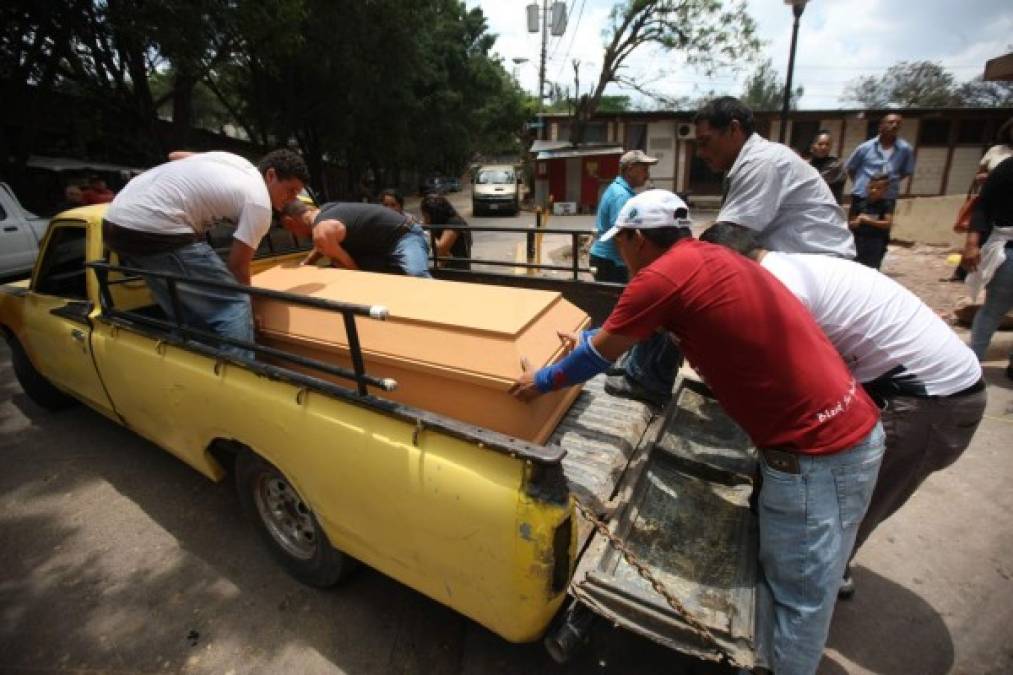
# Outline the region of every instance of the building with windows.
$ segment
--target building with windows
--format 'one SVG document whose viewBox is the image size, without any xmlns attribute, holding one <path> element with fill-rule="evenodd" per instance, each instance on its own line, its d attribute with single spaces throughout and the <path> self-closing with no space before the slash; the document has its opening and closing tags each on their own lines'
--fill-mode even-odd
<svg viewBox="0 0 1013 675">
<path fill-rule="evenodd" d="M 602 170 L 618 163 L 573 158 L 590 153 L 614 154 L 638 148 L 660 160 L 651 170 L 653 185 L 695 198 L 721 196 L 721 175 L 711 171 L 695 156 L 694 111 L 664 111 L 597 114 L 587 125 L 584 145 L 574 149 L 568 142 L 572 117 L 564 113 L 542 113 L 539 139 L 533 144 L 536 202 L 545 204 L 550 193 L 555 201 L 576 201 L 586 210 L 592 210 L 590 182 L 598 183 L 598 195 L 615 175 Z M 995 141 L 996 130 L 1013 115 L 1013 108 L 828 110 L 792 111 L 788 123 L 787 143 L 805 157 L 813 137 L 822 129 L 833 134 L 833 154 L 845 160 L 859 144 L 877 134 L 879 118 L 889 113 L 899 113 L 905 118 L 900 135 L 915 147 L 916 173 L 901 185 L 901 197 L 959 194 L 967 192 L 981 156 Z M 767 138 L 777 138 L 780 122 L 779 112 L 755 112 L 757 132 Z M 595 175 L 588 174 L 588 167 L 594 169 Z M 562 179 L 559 166 L 565 167 Z M 568 189 L 579 184 L 580 190 Z"/>
</svg>

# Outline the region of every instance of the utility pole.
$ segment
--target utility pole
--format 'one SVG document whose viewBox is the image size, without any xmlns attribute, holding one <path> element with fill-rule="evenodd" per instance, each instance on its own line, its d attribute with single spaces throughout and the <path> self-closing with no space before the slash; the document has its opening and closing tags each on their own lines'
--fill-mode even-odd
<svg viewBox="0 0 1013 675">
<path fill-rule="evenodd" d="M 574 72 L 574 80 L 575 84 L 574 93 L 574 97 L 573 97 L 575 109 L 579 106 L 580 91 L 579 86 L 579 71 L 581 62 L 577 59 L 573 59 L 572 64 Z"/>
<path fill-rule="evenodd" d="M 547 40 L 549 28 L 548 12 L 549 12 L 548 0 L 543 0 L 542 15 L 542 35 L 540 59 L 539 82 L 539 111 L 544 111 L 544 89 L 546 60 Z"/>
</svg>

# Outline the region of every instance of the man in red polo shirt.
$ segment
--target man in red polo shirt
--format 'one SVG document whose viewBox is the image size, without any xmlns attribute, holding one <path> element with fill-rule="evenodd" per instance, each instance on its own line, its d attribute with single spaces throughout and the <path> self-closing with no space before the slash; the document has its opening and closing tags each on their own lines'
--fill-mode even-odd
<svg viewBox="0 0 1013 675">
<path fill-rule="evenodd" d="M 691 239 L 686 205 L 670 191 L 650 190 L 628 201 L 606 238 L 613 238 L 633 276 L 601 330 L 584 332 L 571 353 L 561 361 L 536 372 L 525 371 L 510 390 L 524 401 L 549 391 L 582 382 L 607 369 L 613 359 L 660 327 L 668 330 L 729 415 L 748 433 L 760 452 L 763 482 L 758 501 L 759 551 L 764 591 L 769 591 L 773 612 L 757 624 L 769 633 L 757 640 L 770 645 L 770 654 L 760 653 L 761 664 L 779 673 L 813 673 L 819 664 L 841 578 L 859 525 L 869 502 L 883 455 L 884 437 L 876 406 L 857 383 L 830 342 L 798 299 L 762 267 L 728 250 Z"/>
</svg>

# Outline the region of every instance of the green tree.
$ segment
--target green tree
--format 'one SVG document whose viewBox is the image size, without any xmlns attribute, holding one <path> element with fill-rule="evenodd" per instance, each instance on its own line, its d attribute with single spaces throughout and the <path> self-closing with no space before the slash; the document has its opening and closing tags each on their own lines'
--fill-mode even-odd
<svg viewBox="0 0 1013 675">
<path fill-rule="evenodd" d="M 756 68 L 746 81 L 740 99 L 754 110 L 769 111 L 782 110 L 784 98 L 785 83 L 779 79 L 770 59 L 767 59 Z M 804 88 L 800 86 L 793 90 L 790 99 L 790 109 L 797 109 L 799 99 L 804 93 Z"/>
<path fill-rule="evenodd" d="M 612 8 L 608 27 L 603 31 L 606 41 L 599 78 L 590 95 L 581 98 L 577 106 L 574 123 L 571 127 L 571 141 L 576 144 L 582 143 L 585 125 L 598 109 L 607 86 L 611 83 L 618 83 L 650 96 L 657 96 L 647 88 L 647 83 L 626 74 L 623 69 L 629 56 L 644 45 L 653 45 L 663 50 L 681 52 L 688 64 L 699 67 L 709 75 L 721 67 L 734 67 L 753 58 L 760 46 L 756 33 L 756 26 L 741 0 L 728 3 L 717 0 L 622 0 Z"/>
<path fill-rule="evenodd" d="M 964 107 L 973 107 L 992 108 L 1013 107 L 1013 81 L 985 81 L 981 76 L 965 82 L 958 86 L 955 92 L 955 96 L 960 105 Z"/>
<path fill-rule="evenodd" d="M 863 76 L 852 80 L 846 85 L 841 100 L 847 102 L 857 102 L 868 108 L 907 107 L 943 107 L 955 105 L 957 101 L 955 80 L 952 74 L 948 72 L 939 64 L 928 61 L 907 62 L 902 61 L 889 68 L 882 76 Z"/>
</svg>

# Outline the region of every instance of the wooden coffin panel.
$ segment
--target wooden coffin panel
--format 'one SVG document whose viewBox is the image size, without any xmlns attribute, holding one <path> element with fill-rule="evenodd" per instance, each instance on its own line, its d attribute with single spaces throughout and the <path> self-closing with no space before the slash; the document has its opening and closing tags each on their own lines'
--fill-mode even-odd
<svg viewBox="0 0 1013 675">
<path fill-rule="evenodd" d="M 291 264 L 264 271 L 252 278 L 255 286 L 345 302 L 385 306 L 391 311 L 387 322 L 356 319 L 367 370 L 372 376 L 396 378 L 400 387 L 394 392 L 373 391 L 378 395 L 537 443 L 544 443 L 580 391 L 578 387 L 544 396 L 529 405 L 517 401 L 506 392 L 519 371 L 522 355 L 536 368 L 552 362 L 563 354 L 557 332 L 586 329 L 590 318 L 557 293 L 325 268 L 303 267 Z M 341 315 L 257 297 L 254 309 L 261 342 L 320 360 L 351 367 Z"/>
</svg>

